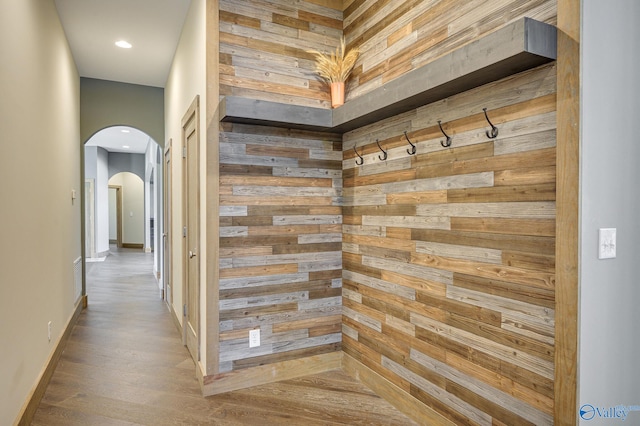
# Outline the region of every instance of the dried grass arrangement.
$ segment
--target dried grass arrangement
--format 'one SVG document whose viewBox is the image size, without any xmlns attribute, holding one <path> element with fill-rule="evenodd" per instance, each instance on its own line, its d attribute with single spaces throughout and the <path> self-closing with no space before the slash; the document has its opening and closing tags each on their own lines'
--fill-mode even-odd
<svg viewBox="0 0 640 426">
<path fill-rule="evenodd" d="M 359 50 L 355 48 L 345 53 L 346 49 L 346 43 L 343 36 L 340 44 L 333 53 L 327 54 L 314 50 L 308 52 L 315 55 L 316 59 L 316 71 L 320 77 L 330 83 L 345 82 L 352 70 L 359 56 Z"/>
<path fill-rule="evenodd" d="M 344 36 L 335 51 L 330 54 L 326 54 L 313 50 L 308 52 L 315 55 L 316 59 L 316 71 L 319 76 L 328 82 L 331 88 L 331 103 L 334 108 L 339 106 L 344 103 L 345 82 L 349 76 L 359 56 L 359 49 L 355 48 L 346 53 L 346 44 Z"/>
</svg>

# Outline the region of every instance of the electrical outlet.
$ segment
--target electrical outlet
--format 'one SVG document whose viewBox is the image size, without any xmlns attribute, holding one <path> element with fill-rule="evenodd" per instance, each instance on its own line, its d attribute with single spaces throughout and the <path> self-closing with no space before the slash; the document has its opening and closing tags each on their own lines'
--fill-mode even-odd
<svg viewBox="0 0 640 426">
<path fill-rule="evenodd" d="M 251 348 L 260 346 L 260 329 L 256 329 L 254 330 L 250 330 L 249 333 L 249 347 Z"/>
<path fill-rule="evenodd" d="M 52 321 L 49 321 L 48 324 L 48 341 L 51 341 L 51 333 L 52 325 Z"/>
</svg>

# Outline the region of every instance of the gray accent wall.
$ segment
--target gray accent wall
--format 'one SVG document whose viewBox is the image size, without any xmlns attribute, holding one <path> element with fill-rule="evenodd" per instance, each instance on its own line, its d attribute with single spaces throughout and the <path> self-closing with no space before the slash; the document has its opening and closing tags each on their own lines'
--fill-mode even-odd
<svg viewBox="0 0 640 426">
<path fill-rule="evenodd" d="M 109 179 L 115 175 L 122 172 L 130 172 L 136 174 L 144 183 L 145 179 L 145 154 L 139 154 L 121 153 L 111 152 L 109 155 L 109 170 L 108 175 Z"/>
<path fill-rule="evenodd" d="M 162 88 L 123 83 L 87 78 L 80 78 L 81 91 L 80 95 L 81 115 L 81 137 L 82 143 L 86 142 L 93 134 L 105 128 L 116 125 L 124 125 L 133 127 L 146 133 L 155 141 L 163 147 L 164 141 L 164 89 Z"/>
<path fill-rule="evenodd" d="M 640 28 L 637 24 L 640 13 L 640 3 L 636 0 L 618 0 L 612 1 L 582 0 L 582 8 L 581 181 L 581 209 L 579 384 L 578 402 L 580 407 L 587 403 L 596 408 L 607 408 L 620 405 L 640 405 L 640 279 L 637 274 L 640 263 L 640 188 L 640 90 L 638 72 L 640 65 Z M 598 228 L 617 228 L 617 258 L 598 260 Z M 611 424 L 612 419 L 599 418 L 597 412 L 592 420 L 587 412 L 581 419 L 578 412 L 580 424 Z M 640 424 L 640 412 L 630 412 L 626 424 Z"/>
</svg>

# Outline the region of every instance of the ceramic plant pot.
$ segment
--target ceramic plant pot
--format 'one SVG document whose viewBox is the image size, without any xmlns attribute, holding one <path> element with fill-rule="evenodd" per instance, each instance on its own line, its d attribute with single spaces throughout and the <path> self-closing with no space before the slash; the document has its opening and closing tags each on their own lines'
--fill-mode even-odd
<svg viewBox="0 0 640 426">
<path fill-rule="evenodd" d="M 344 104 L 345 88 L 345 82 L 333 82 L 330 84 L 331 90 L 331 97 L 332 107 L 335 108 Z"/>
</svg>

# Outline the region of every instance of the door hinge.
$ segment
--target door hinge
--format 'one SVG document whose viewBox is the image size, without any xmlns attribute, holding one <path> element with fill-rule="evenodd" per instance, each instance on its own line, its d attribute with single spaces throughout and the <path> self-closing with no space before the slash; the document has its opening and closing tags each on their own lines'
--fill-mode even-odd
<svg viewBox="0 0 640 426">
<path fill-rule="evenodd" d="M 187 315 L 187 305 L 185 304 L 183 304 L 183 316 L 186 317 Z"/>
<path fill-rule="evenodd" d="M 185 147 L 187 146 L 183 147 L 182 152 L 182 157 L 185 158 L 187 157 L 187 147 Z"/>
<path fill-rule="evenodd" d="M 187 237 L 187 228 L 185 225 L 183 228 L 183 237 Z"/>
</svg>

